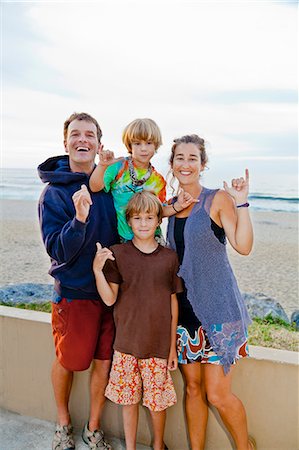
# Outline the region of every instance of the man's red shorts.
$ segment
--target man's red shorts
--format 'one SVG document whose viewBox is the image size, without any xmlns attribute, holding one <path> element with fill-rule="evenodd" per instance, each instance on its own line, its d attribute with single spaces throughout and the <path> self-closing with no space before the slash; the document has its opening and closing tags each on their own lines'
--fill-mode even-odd
<svg viewBox="0 0 299 450">
<path fill-rule="evenodd" d="M 90 365 L 93 359 L 108 360 L 112 358 L 112 348 L 115 330 L 114 325 L 112 308 L 107 307 L 102 301 L 90 300 L 82 300 L 62 298 L 59 303 L 52 303 L 52 328 L 56 352 L 57 357 L 62 366 L 71 371 L 79 371 L 86 370 Z"/>
</svg>

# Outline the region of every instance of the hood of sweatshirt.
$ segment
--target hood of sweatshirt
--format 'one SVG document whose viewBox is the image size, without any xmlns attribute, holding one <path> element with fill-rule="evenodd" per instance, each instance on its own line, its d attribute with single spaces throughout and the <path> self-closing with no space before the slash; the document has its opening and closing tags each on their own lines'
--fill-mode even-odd
<svg viewBox="0 0 299 450">
<path fill-rule="evenodd" d="M 75 172 L 70 172 L 69 159 L 69 155 L 63 155 L 61 156 L 51 157 L 44 162 L 39 165 L 37 169 L 39 176 L 43 183 L 60 184 L 70 184 L 70 183 L 82 180 L 82 181 L 86 180 L 87 175 L 85 173 Z"/>
</svg>

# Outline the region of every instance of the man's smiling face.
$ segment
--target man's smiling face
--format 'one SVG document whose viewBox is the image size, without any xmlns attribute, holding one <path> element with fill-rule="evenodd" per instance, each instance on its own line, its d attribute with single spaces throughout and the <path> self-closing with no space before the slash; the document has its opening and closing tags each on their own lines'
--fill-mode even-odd
<svg viewBox="0 0 299 450">
<path fill-rule="evenodd" d="M 101 143 L 98 141 L 96 125 L 91 122 L 77 119 L 70 123 L 67 132 L 67 136 L 64 142 L 65 150 L 69 155 L 71 171 L 80 172 L 90 173 L 94 166 L 95 157 L 99 150 Z"/>
</svg>

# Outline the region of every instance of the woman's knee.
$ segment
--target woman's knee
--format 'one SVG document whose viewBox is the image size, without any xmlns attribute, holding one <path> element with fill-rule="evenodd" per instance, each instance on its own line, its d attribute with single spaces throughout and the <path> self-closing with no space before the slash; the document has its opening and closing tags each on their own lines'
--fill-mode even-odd
<svg viewBox="0 0 299 450">
<path fill-rule="evenodd" d="M 207 395 L 207 399 L 209 403 L 218 409 L 224 408 L 228 405 L 230 405 L 230 402 L 233 401 L 233 395 L 231 389 L 231 373 L 225 377 L 221 367 L 216 365 L 207 365 L 205 376 L 205 383 Z"/>
<path fill-rule="evenodd" d="M 207 391 L 207 399 L 210 404 L 218 409 L 220 406 L 221 408 L 222 402 L 221 395 L 217 392 L 211 391 Z"/>
<path fill-rule="evenodd" d="M 202 396 L 204 394 L 205 396 L 205 391 L 204 384 L 201 380 L 197 380 L 194 379 L 186 381 L 186 392 L 187 396 L 194 397 Z"/>
<path fill-rule="evenodd" d="M 233 396 L 231 392 L 227 392 L 227 391 L 220 388 L 221 389 L 207 389 L 207 399 L 209 403 L 217 409 L 225 408 L 226 406 L 230 404 L 231 401 Z"/>
</svg>

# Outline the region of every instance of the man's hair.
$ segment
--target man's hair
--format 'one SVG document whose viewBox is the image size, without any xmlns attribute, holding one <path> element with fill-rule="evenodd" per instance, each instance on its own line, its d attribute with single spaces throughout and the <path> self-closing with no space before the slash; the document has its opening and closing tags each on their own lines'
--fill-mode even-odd
<svg viewBox="0 0 299 450">
<path fill-rule="evenodd" d="M 77 120 L 89 122 L 93 123 L 96 127 L 97 131 L 97 137 L 99 142 L 101 141 L 102 133 L 101 129 L 96 119 L 95 119 L 90 115 L 86 113 L 80 112 L 82 113 L 78 113 L 74 112 L 64 123 L 64 140 L 68 139 L 67 138 L 67 134 L 68 128 L 71 122 L 75 120 Z"/>
<path fill-rule="evenodd" d="M 122 139 L 124 144 L 130 154 L 132 151 L 132 144 L 136 141 L 148 141 L 152 142 L 155 146 L 156 151 L 160 147 L 162 143 L 162 139 L 161 132 L 157 124 L 153 120 L 148 118 L 142 119 L 136 119 L 130 123 L 126 126 L 123 132 Z"/>
<path fill-rule="evenodd" d="M 126 217 L 127 223 L 131 217 L 135 214 L 146 213 L 157 215 L 160 224 L 162 220 L 162 205 L 160 201 L 157 196 L 150 192 L 145 190 L 137 193 L 132 197 L 128 203 L 126 210 Z"/>
</svg>

